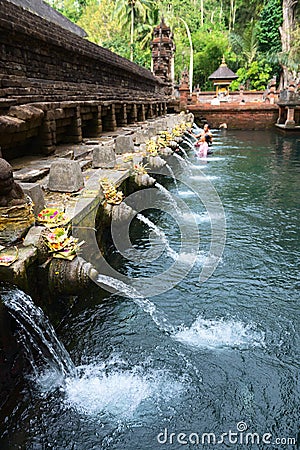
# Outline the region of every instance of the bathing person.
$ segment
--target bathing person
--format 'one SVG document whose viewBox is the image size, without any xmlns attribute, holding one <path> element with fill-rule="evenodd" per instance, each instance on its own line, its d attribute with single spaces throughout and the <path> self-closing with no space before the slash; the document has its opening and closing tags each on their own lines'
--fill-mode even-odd
<svg viewBox="0 0 300 450">
<path fill-rule="evenodd" d="M 194 137 L 198 139 L 198 142 L 195 144 L 197 148 L 200 144 L 200 138 L 204 135 L 206 139 L 208 146 L 211 146 L 212 144 L 212 139 L 213 139 L 209 124 L 205 123 L 207 124 L 204 124 L 203 130 L 198 134 L 197 135 L 191 132 L 191 133 Z"/>
<path fill-rule="evenodd" d="M 204 134 L 200 137 L 199 143 L 197 156 L 201 158 L 206 158 L 208 153 L 208 145 L 207 140 Z"/>
<path fill-rule="evenodd" d="M 202 135 L 203 133 L 206 139 L 207 144 L 208 142 L 208 146 L 211 146 L 212 144 L 212 139 L 213 139 L 209 124 L 205 124 L 203 130 Z"/>
</svg>

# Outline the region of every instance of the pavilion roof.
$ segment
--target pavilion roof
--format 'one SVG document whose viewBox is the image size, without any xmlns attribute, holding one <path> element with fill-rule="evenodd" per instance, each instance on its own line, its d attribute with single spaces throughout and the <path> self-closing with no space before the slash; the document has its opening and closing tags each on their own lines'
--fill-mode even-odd
<svg viewBox="0 0 300 450">
<path fill-rule="evenodd" d="M 218 69 L 214 72 L 208 77 L 211 80 L 233 80 L 238 78 L 238 74 L 237 76 L 231 69 L 230 70 L 225 62 L 225 60 L 223 56 L 222 62 Z"/>
</svg>

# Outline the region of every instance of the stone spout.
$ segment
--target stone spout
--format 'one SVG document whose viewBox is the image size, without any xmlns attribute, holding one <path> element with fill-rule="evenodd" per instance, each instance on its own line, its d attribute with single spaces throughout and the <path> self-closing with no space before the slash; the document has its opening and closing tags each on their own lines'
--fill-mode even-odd
<svg viewBox="0 0 300 450">
<path fill-rule="evenodd" d="M 135 217 L 137 213 L 131 207 L 127 205 L 123 202 L 122 202 L 118 205 L 114 205 L 112 208 L 112 221 L 116 223 L 120 223 L 120 224 L 129 222 Z"/>
<path fill-rule="evenodd" d="M 147 174 L 136 174 L 134 179 L 136 184 L 140 187 L 153 187 L 156 182 L 156 180 L 152 177 Z"/>
<path fill-rule="evenodd" d="M 76 295 L 91 286 L 93 282 L 92 280 L 96 278 L 98 273 L 92 265 L 92 264 L 86 261 L 81 257 L 78 256 L 71 261 L 53 258 L 49 266 L 48 279 L 49 290 L 53 293 L 57 294 L 57 293 L 65 295 Z"/>
<path fill-rule="evenodd" d="M 178 147 L 178 143 L 176 141 L 172 140 L 169 144 L 169 146 L 171 149 L 171 150 L 175 151 Z"/>
<path fill-rule="evenodd" d="M 166 161 L 164 160 L 159 156 L 149 156 L 148 160 L 151 168 L 159 169 L 166 165 Z"/>
</svg>

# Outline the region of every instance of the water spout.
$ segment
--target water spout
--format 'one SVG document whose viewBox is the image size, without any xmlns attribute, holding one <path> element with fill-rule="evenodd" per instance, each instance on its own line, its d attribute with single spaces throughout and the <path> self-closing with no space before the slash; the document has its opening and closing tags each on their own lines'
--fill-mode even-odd
<svg viewBox="0 0 300 450">
<path fill-rule="evenodd" d="M 174 208 L 176 212 L 180 215 L 181 215 L 181 212 L 175 200 L 168 190 L 161 185 L 160 183 L 156 183 L 156 186 L 163 195 L 167 198 Z"/>
<path fill-rule="evenodd" d="M 155 304 L 141 294 L 135 289 L 129 286 L 120 280 L 113 278 L 109 276 L 98 274 L 97 278 L 94 280 L 97 285 L 101 285 L 108 286 L 116 291 L 133 300 L 145 313 L 149 314 L 153 321 L 155 322 L 159 329 L 169 334 L 174 334 L 176 330 L 172 324 L 170 324 L 168 319 L 162 311 L 158 310 Z"/>
<path fill-rule="evenodd" d="M 175 177 L 175 175 L 172 169 L 169 165 L 170 164 L 166 164 L 165 166 L 166 168 L 169 172 L 174 182 L 176 188 L 178 191 L 178 186 L 177 181 Z"/>
<path fill-rule="evenodd" d="M 164 232 L 160 229 L 150 220 L 143 215 L 142 214 L 138 214 L 137 216 L 138 220 L 139 220 L 145 224 L 152 230 L 153 230 L 155 234 L 159 237 L 164 244 L 167 252 L 167 255 L 173 259 L 175 262 L 178 258 L 178 253 L 171 248 L 167 238 Z"/>
</svg>

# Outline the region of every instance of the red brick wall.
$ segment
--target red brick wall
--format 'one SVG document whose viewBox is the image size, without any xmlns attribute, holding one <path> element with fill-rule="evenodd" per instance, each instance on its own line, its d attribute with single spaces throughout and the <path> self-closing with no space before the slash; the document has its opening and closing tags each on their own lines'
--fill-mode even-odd
<svg viewBox="0 0 300 450">
<path fill-rule="evenodd" d="M 255 130 L 272 128 L 277 121 L 278 115 L 278 107 L 275 105 L 270 105 L 262 103 L 241 105 L 232 103 L 218 106 L 212 105 L 189 105 L 188 109 L 194 114 L 196 122 L 201 122 L 206 121 L 210 124 L 212 128 L 219 128 L 220 124 L 226 123 L 229 129 Z"/>
</svg>

